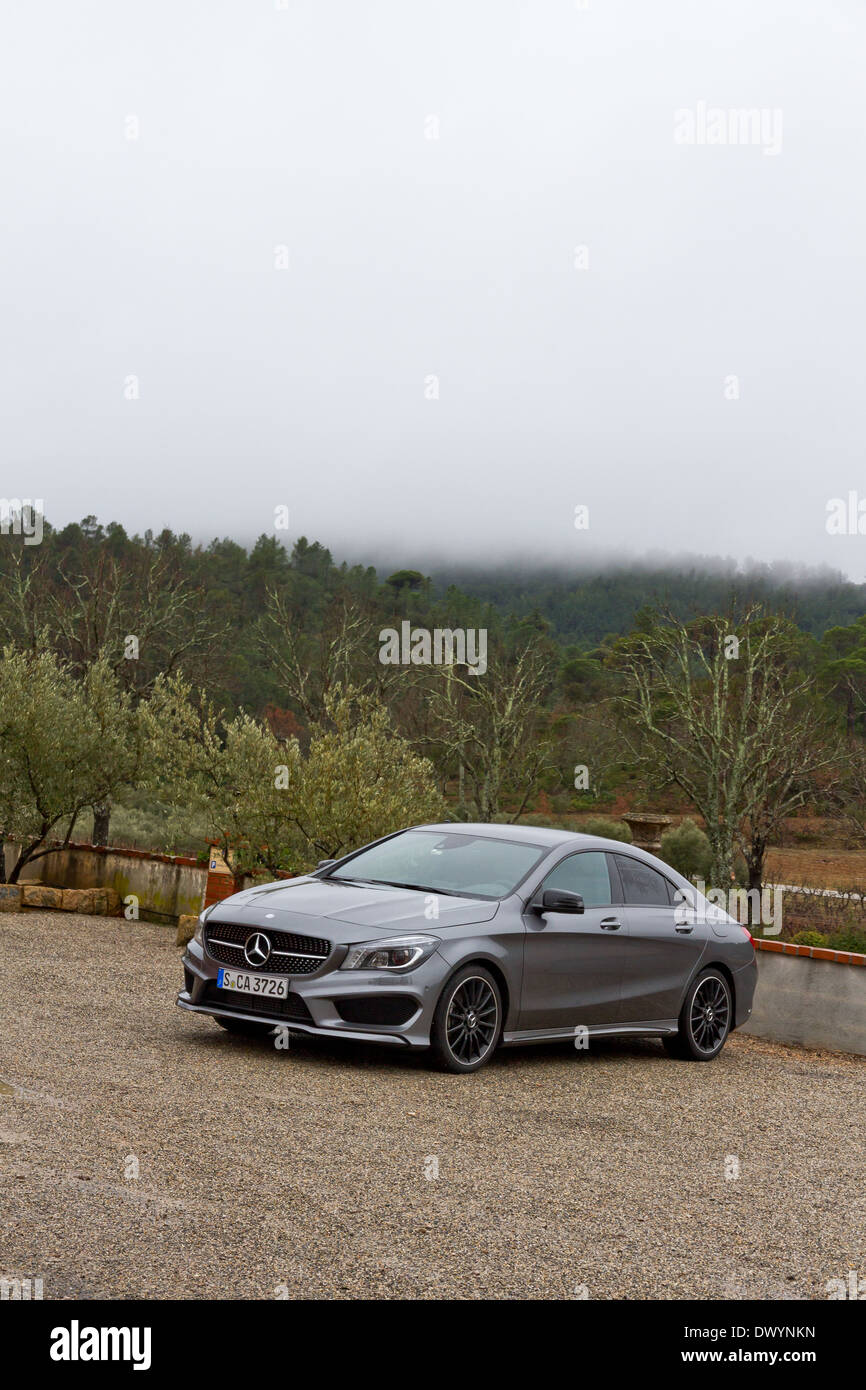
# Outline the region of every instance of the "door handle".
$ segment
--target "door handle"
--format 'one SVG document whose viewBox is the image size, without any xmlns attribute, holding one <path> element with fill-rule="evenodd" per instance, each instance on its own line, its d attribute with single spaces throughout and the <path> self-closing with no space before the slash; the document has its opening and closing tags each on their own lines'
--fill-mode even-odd
<svg viewBox="0 0 866 1390">
<path fill-rule="evenodd" d="M 678 934 L 690 934 L 694 929 L 694 925 L 682 924 L 675 924 L 675 929 Z"/>
<path fill-rule="evenodd" d="M 610 917 L 601 921 L 600 924 L 601 929 L 608 930 L 617 930 L 621 928 L 621 923 L 617 918 Z"/>
</svg>

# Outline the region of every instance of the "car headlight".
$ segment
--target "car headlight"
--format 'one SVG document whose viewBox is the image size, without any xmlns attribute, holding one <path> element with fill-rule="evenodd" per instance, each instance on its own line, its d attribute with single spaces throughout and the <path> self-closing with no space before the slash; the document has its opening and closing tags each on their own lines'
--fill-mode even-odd
<svg viewBox="0 0 866 1390">
<path fill-rule="evenodd" d="M 415 967 L 432 954 L 439 943 L 439 938 L 426 935 L 412 935 L 410 936 L 385 938 L 352 946 L 342 964 L 340 969 L 406 971 Z"/>
<path fill-rule="evenodd" d="M 197 924 L 193 936 L 193 940 L 202 947 L 203 945 L 203 930 L 204 924 L 211 910 L 213 905 L 203 910 L 199 915 Z"/>
</svg>

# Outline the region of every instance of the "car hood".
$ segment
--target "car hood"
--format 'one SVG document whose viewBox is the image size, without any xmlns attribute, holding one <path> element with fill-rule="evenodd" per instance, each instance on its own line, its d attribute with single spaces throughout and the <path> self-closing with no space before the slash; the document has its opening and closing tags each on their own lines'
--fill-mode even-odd
<svg viewBox="0 0 866 1390">
<path fill-rule="evenodd" d="M 383 934 L 403 934 L 411 932 L 438 934 L 441 930 L 492 920 L 500 905 L 498 901 L 438 895 L 438 918 L 428 917 L 431 895 L 419 890 L 361 885 L 306 876 L 247 889 L 224 900 L 213 908 L 208 921 L 230 923 L 324 937 L 336 944 L 357 942 Z"/>
</svg>

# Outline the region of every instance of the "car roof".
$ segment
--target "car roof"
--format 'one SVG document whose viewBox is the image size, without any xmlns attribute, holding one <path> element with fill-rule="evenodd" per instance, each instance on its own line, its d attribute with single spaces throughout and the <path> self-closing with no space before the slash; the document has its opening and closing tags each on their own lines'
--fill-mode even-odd
<svg viewBox="0 0 866 1390">
<path fill-rule="evenodd" d="M 451 822 L 407 827 L 411 829 L 453 833 L 465 833 L 498 840 L 509 840 L 520 843 L 537 845 L 542 849 L 553 850 L 557 848 L 580 850 L 595 850 L 626 854 L 647 864 L 681 887 L 689 887 L 689 880 L 660 858 L 632 843 L 562 829 L 514 824 L 480 822 L 474 823 Z"/>
<path fill-rule="evenodd" d="M 516 841 L 551 848 L 573 845 L 575 849 L 582 848 L 631 849 L 631 845 L 601 837 L 557 828 L 532 826 L 520 824 L 450 822 L 416 826 L 412 829 L 451 833 L 463 833 L 491 839 Z"/>
</svg>

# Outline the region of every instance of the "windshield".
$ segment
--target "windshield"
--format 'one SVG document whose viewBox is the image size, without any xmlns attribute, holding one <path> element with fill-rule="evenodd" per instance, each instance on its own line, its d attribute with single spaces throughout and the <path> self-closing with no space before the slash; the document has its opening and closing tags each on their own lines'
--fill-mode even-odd
<svg viewBox="0 0 866 1390">
<path fill-rule="evenodd" d="M 546 851 L 544 847 L 465 833 L 411 830 L 363 851 L 325 877 L 336 879 L 385 884 L 447 894 L 498 899 L 509 895 Z"/>
</svg>

